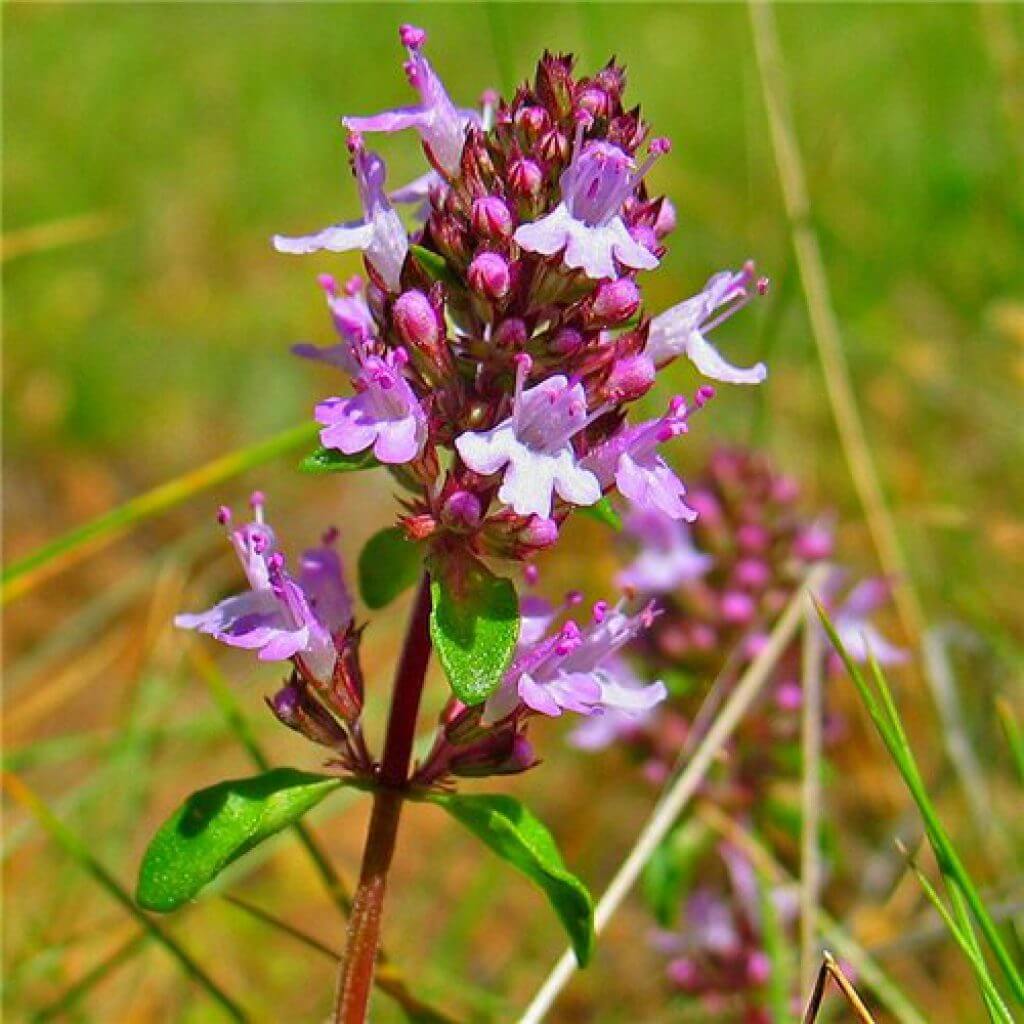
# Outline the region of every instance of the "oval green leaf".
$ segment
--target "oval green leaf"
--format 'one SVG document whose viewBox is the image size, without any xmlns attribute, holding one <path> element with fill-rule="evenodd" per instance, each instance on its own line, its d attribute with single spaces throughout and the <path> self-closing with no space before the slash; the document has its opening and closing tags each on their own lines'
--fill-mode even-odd
<svg viewBox="0 0 1024 1024">
<path fill-rule="evenodd" d="M 278 768 L 254 777 L 225 781 L 192 794 L 161 827 L 147 848 L 140 869 L 136 899 L 146 909 L 162 912 L 172 911 L 194 897 L 229 864 L 299 818 L 344 783 L 340 778 L 303 772 L 290 768 Z"/>
<path fill-rule="evenodd" d="M 411 244 L 410 249 L 411 253 L 415 260 L 432 279 L 450 285 L 460 285 L 461 283 L 458 277 L 451 269 L 442 255 L 417 244 Z"/>
<path fill-rule="evenodd" d="M 321 447 L 304 458 L 300 464 L 300 469 L 304 472 L 312 474 L 345 473 L 374 468 L 381 465 L 370 448 L 350 456 L 336 449 Z"/>
<path fill-rule="evenodd" d="M 403 591 L 414 584 L 421 576 L 423 565 L 423 554 L 421 546 L 408 540 L 403 530 L 398 527 L 384 529 L 373 535 L 361 551 L 358 561 L 358 576 L 360 592 L 367 606 L 375 610 L 385 607 Z"/>
<path fill-rule="evenodd" d="M 592 954 L 595 940 L 593 900 L 583 883 L 567 869 L 551 833 L 525 806 L 511 796 L 434 793 L 425 799 L 442 807 L 504 860 L 524 874 L 543 891 L 566 931 L 580 966 L 586 966 Z"/>
<path fill-rule="evenodd" d="M 482 703 L 497 689 L 514 653 L 519 629 L 519 611 L 515 588 L 509 579 L 497 577 L 475 559 L 465 558 L 434 564 L 431 570 L 431 596 L 430 635 L 453 691 L 460 700 L 471 706 Z"/>
</svg>

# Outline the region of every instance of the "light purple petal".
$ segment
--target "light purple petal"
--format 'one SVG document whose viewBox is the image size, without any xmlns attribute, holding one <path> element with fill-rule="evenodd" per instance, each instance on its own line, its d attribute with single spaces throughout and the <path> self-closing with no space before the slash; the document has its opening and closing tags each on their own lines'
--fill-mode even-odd
<svg viewBox="0 0 1024 1024">
<path fill-rule="evenodd" d="M 539 713 L 552 717 L 559 717 L 562 712 L 562 707 L 548 691 L 548 687 L 537 684 L 529 674 L 522 674 L 518 682 L 518 693 L 521 700 L 529 707 Z"/>
<path fill-rule="evenodd" d="M 704 376 L 727 383 L 753 385 L 763 382 L 767 375 L 767 369 L 764 363 L 758 363 L 749 368 L 741 368 L 728 363 L 715 348 L 711 345 L 700 331 L 695 330 L 690 333 L 685 347 L 686 355 L 694 365 Z"/>
<path fill-rule="evenodd" d="M 302 255 L 315 253 L 324 250 L 335 252 L 367 249 L 372 240 L 374 232 L 373 226 L 362 221 L 356 221 L 332 226 L 311 234 L 300 236 L 273 235 L 273 245 L 279 252 Z"/>
<path fill-rule="evenodd" d="M 455 439 L 455 447 L 466 465 L 475 472 L 485 476 L 494 474 L 506 465 L 519 446 L 516 440 L 511 420 L 507 420 L 492 429 L 484 432 L 467 432 Z"/>
</svg>

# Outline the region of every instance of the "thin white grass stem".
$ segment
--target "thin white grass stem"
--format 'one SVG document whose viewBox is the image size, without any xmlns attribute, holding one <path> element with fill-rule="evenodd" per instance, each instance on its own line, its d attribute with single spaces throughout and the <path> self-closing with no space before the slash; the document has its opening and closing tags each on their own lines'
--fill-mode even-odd
<svg viewBox="0 0 1024 1024">
<path fill-rule="evenodd" d="M 701 784 L 713 761 L 761 690 L 780 657 L 791 641 L 804 613 L 807 592 L 819 588 L 829 570 L 827 566 L 818 566 L 811 574 L 781 615 L 764 648 L 742 676 L 685 768 L 658 803 L 631 850 L 602 896 L 595 911 L 595 931 L 600 934 L 614 915 L 639 877 L 646 863 L 666 836 Z M 574 973 L 576 962 L 572 950 L 567 950 L 559 960 L 520 1019 L 520 1024 L 540 1024 Z"/>
<path fill-rule="evenodd" d="M 821 862 L 819 845 L 821 794 L 822 729 L 823 721 L 822 671 L 823 647 L 820 628 L 815 610 L 811 602 L 806 600 L 802 650 L 802 713 L 801 736 L 803 769 L 801 799 L 802 806 L 801 827 L 800 932 L 800 980 L 802 992 L 809 991 L 814 984 L 820 958 L 817 937 L 817 918 L 821 881 Z"/>
</svg>

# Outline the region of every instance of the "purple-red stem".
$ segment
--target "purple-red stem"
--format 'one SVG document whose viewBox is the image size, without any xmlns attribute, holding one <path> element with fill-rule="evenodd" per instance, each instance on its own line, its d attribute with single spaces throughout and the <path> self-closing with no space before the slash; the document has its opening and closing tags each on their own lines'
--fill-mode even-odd
<svg viewBox="0 0 1024 1024">
<path fill-rule="evenodd" d="M 354 895 L 344 955 L 341 962 L 334 1019 L 336 1024 L 365 1024 L 376 962 L 380 946 L 381 924 L 388 873 L 393 856 L 403 801 L 402 790 L 407 786 L 418 712 L 430 654 L 429 617 L 431 606 L 429 579 L 425 573 L 418 590 L 395 678 L 379 778 L 380 787 L 375 793 L 358 885 Z"/>
</svg>

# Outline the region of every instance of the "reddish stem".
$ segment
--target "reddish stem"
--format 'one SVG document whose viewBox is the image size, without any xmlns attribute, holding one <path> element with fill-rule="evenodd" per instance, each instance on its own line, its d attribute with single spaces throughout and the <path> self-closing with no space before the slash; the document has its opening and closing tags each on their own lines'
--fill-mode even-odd
<svg viewBox="0 0 1024 1024">
<path fill-rule="evenodd" d="M 394 852 L 403 799 L 402 791 L 407 785 L 417 718 L 431 647 L 429 634 L 430 590 L 428 577 L 425 573 L 419 587 L 395 678 L 379 780 L 382 786 L 375 793 L 372 813 L 364 850 L 359 882 L 354 896 L 347 934 L 346 948 L 341 962 L 334 1024 L 364 1024 L 380 945 L 381 923 L 388 873 Z"/>
</svg>

